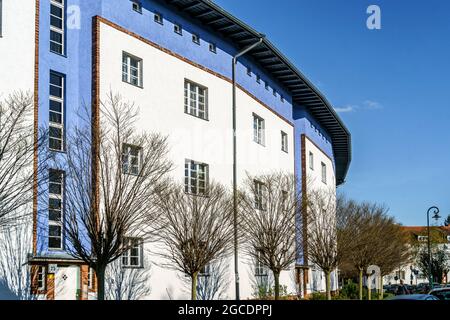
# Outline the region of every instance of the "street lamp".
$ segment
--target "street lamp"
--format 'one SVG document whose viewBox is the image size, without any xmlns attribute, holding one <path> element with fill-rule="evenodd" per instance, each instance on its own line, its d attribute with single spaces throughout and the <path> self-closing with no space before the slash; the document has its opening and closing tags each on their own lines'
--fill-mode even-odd
<svg viewBox="0 0 450 320">
<path fill-rule="evenodd" d="M 430 213 L 433 213 L 433 217 L 431 217 L 437 221 L 440 218 L 439 213 L 439 209 L 435 206 L 433 206 L 428 209 L 427 214 L 427 230 L 428 236 L 427 240 L 428 248 L 428 254 L 429 264 L 428 268 L 429 278 L 430 290 L 433 289 L 433 285 L 432 266 L 431 243 L 430 232 L 430 225 L 429 223 Z"/>
</svg>

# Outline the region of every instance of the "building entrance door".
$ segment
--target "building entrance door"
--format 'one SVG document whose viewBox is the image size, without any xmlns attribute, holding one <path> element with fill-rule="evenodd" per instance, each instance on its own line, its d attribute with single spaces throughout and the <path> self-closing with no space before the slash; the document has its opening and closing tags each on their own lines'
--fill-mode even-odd
<svg viewBox="0 0 450 320">
<path fill-rule="evenodd" d="M 65 266 L 63 267 L 59 267 L 55 275 L 55 300 L 77 300 L 77 292 L 79 281 L 79 266 Z"/>
</svg>

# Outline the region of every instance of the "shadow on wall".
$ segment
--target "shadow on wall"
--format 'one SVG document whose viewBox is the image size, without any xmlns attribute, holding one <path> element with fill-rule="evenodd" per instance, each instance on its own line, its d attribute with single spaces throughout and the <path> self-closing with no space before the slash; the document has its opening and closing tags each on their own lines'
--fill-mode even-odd
<svg viewBox="0 0 450 320">
<path fill-rule="evenodd" d="M 8 287 L 1 279 L 0 281 L 0 300 L 19 300 L 19 299 Z"/>
</svg>

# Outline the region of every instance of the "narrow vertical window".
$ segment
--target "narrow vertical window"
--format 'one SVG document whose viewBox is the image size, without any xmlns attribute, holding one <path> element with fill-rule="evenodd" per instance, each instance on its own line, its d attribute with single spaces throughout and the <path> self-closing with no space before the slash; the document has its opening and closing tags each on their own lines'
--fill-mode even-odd
<svg viewBox="0 0 450 320">
<path fill-rule="evenodd" d="M 126 174 L 139 175 L 142 159 L 141 160 L 142 155 L 142 148 L 135 146 L 127 144 L 123 144 L 122 149 L 122 163 L 123 173 Z"/>
<path fill-rule="evenodd" d="M 250 67 L 247 67 L 247 75 L 251 77 L 252 75 L 252 71 Z"/>
<path fill-rule="evenodd" d="M 185 96 L 185 113 L 189 114 L 196 117 L 206 120 L 208 120 L 208 103 L 207 98 L 208 98 L 207 94 L 208 90 L 207 88 L 199 85 L 185 79 L 184 98 Z"/>
<path fill-rule="evenodd" d="M 286 133 L 282 131 L 281 132 L 281 147 L 282 151 L 286 152 L 287 154 L 288 150 L 288 137 L 287 133 Z"/>
<path fill-rule="evenodd" d="M 309 168 L 312 170 L 314 170 L 314 154 L 311 152 L 309 152 Z"/>
<path fill-rule="evenodd" d="M 321 165 L 322 173 L 322 182 L 326 184 L 327 182 L 327 172 L 326 163 L 325 165 L 322 161 Z"/>
<path fill-rule="evenodd" d="M 50 51 L 59 54 L 64 54 L 65 48 L 64 49 L 65 35 L 65 0 L 50 0 Z"/>
<path fill-rule="evenodd" d="M 64 121 L 65 99 L 65 77 L 58 73 L 51 71 L 50 74 L 49 102 L 49 148 L 54 151 L 64 151 L 64 138 L 65 134 L 64 129 Z"/>
<path fill-rule="evenodd" d="M 253 115 L 253 121 L 254 137 L 254 141 L 260 145 L 264 145 L 265 143 L 265 120 L 260 117 L 254 114 Z"/>
<path fill-rule="evenodd" d="M 142 59 L 138 58 L 127 53 L 123 52 L 122 71 L 122 78 L 123 82 L 125 82 L 135 86 L 142 87 L 143 85 L 142 77 L 143 71 L 143 66 L 142 68 L 143 63 Z"/>
<path fill-rule="evenodd" d="M 265 184 L 259 181 L 255 180 L 254 183 L 255 208 L 259 210 L 265 211 L 267 206 L 266 205 L 266 188 Z"/>
<path fill-rule="evenodd" d="M 256 76 L 256 81 L 259 85 L 261 82 L 261 77 L 258 73 Z"/>
<path fill-rule="evenodd" d="M 46 276 L 45 267 L 43 266 L 38 266 L 37 273 L 37 289 L 40 290 L 45 290 L 46 281 L 45 276 Z"/>
<path fill-rule="evenodd" d="M 59 170 L 49 169 L 49 188 L 48 221 L 48 245 L 49 249 L 62 249 L 63 212 L 63 205 L 64 183 L 64 172 Z"/>
<path fill-rule="evenodd" d="M 93 289 L 94 277 L 94 269 L 90 267 L 88 269 L 88 289 Z"/>
<path fill-rule="evenodd" d="M 209 46 L 209 50 L 213 53 L 217 53 L 217 48 L 215 43 L 210 43 Z"/>
<path fill-rule="evenodd" d="M 122 256 L 122 265 L 123 267 L 134 268 L 139 268 L 143 266 L 143 243 L 142 239 L 136 238 L 128 238 L 126 245 L 130 247 L 129 248 Z"/>
<path fill-rule="evenodd" d="M 195 44 L 200 45 L 200 36 L 197 34 L 192 34 L 192 40 Z"/>
<path fill-rule="evenodd" d="M 205 195 L 208 193 L 209 175 L 209 165 L 191 160 L 185 160 L 185 192 L 196 195 Z"/>
<path fill-rule="evenodd" d="M 181 25 L 179 24 L 174 24 L 174 32 L 180 35 L 182 35 L 182 30 L 183 30 Z"/>
<path fill-rule="evenodd" d="M 154 20 L 155 22 L 160 24 L 163 25 L 163 15 L 160 13 L 155 13 L 154 16 Z"/>
</svg>

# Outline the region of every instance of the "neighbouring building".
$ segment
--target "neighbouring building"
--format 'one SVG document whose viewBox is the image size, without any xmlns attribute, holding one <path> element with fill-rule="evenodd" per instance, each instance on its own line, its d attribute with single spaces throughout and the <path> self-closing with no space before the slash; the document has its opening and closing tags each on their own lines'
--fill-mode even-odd
<svg viewBox="0 0 450 320">
<path fill-rule="evenodd" d="M 49 147 L 62 164 L 66 159 L 66 134 L 77 122 L 79 109 L 83 104 L 94 110 L 110 91 L 120 93 L 124 99 L 135 102 L 140 107 L 139 128 L 169 136 L 170 156 L 176 166 L 171 175 L 180 181 L 185 180 L 185 166 L 204 171 L 207 177 L 231 186 L 233 157 L 232 120 L 232 59 L 240 50 L 259 41 L 264 36 L 208 0 L 0 0 L 0 91 L 3 97 L 14 90 L 27 90 L 34 93 L 35 103 L 34 126 L 49 127 Z M 335 187 L 344 183 L 351 160 L 351 135 L 332 106 L 313 84 L 265 37 L 260 44 L 238 60 L 236 68 L 237 96 L 237 178 L 241 182 L 248 172 L 253 175 L 273 171 L 282 171 L 295 174 L 301 180 L 312 179 L 316 187 Z M 65 249 L 67 245 L 64 232 L 64 171 L 56 165 L 49 173 L 49 199 L 34 199 L 33 238 L 29 261 L 32 272 L 32 293 L 43 299 L 95 299 L 95 277 L 86 264 L 71 257 Z M 145 244 L 132 250 L 122 259 L 123 267 L 147 268 L 151 264 L 151 274 L 148 280 L 151 286 L 150 299 L 188 298 L 179 275 L 159 265 L 157 258 L 145 255 Z M 281 272 L 281 283 L 293 294 L 299 284 L 308 293 L 325 290 L 325 280 L 322 272 L 310 264 L 306 253 L 290 271 Z M 251 298 L 253 293 L 252 278 L 265 272 L 261 268 L 248 265 L 241 252 L 239 265 L 242 298 Z M 230 259 L 228 298 L 234 298 L 234 273 Z M 337 289 L 337 274 L 332 274 L 332 288 Z M 303 250 L 300 240 L 298 250 Z"/>
<path fill-rule="evenodd" d="M 426 226 L 405 226 L 401 228 L 406 232 L 410 242 L 410 247 L 412 251 L 412 256 L 410 262 L 404 265 L 400 266 L 389 275 L 384 276 L 383 281 L 386 284 L 397 284 L 402 279 L 407 284 L 412 285 L 416 285 L 424 283 L 429 283 L 429 280 L 420 267 L 418 260 L 418 253 L 424 250 L 427 252 L 428 238 L 428 231 Z M 436 246 L 446 251 L 449 262 L 450 260 L 450 227 L 440 227 L 432 226 L 430 229 L 430 235 L 432 251 Z M 448 283 L 450 274 L 450 270 L 448 273 L 442 275 L 442 279 L 443 283 Z"/>
</svg>

